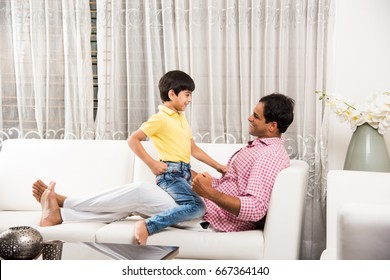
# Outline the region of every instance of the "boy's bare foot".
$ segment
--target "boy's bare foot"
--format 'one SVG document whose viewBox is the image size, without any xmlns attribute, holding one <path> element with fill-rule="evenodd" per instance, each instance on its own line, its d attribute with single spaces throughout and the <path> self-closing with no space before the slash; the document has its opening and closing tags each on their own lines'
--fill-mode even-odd
<svg viewBox="0 0 390 280">
<path fill-rule="evenodd" d="M 54 190 L 55 184 L 54 182 L 51 182 L 45 191 L 41 194 L 40 201 L 42 209 L 42 214 L 40 224 L 41 227 L 57 225 L 62 223 L 62 220 L 60 212 L 60 208 L 57 202 L 56 195 Z"/>
<path fill-rule="evenodd" d="M 145 220 L 140 220 L 135 223 L 135 228 L 134 233 L 137 244 L 142 245 L 146 245 L 147 239 L 149 235 L 149 233 L 147 229 Z"/>
<path fill-rule="evenodd" d="M 41 198 L 44 192 L 44 191 L 48 189 L 48 187 L 43 181 L 39 180 L 37 180 L 37 181 L 33 183 L 32 190 L 32 194 L 36 200 L 40 203 L 41 203 Z M 63 203 L 66 197 L 62 195 L 55 193 L 58 205 L 61 207 L 63 206 Z M 53 183 L 55 184 L 55 182 L 50 182 L 49 185 Z"/>
</svg>

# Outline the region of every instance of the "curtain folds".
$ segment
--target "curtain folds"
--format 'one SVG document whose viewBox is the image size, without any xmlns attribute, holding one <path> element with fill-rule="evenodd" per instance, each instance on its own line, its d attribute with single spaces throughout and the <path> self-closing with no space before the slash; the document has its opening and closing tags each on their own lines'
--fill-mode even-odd
<svg viewBox="0 0 390 280">
<path fill-rule="evenodd" d="M 89 7 L 89 2 L 73 0 L 66 1 L 56 0 L 50 1 L 0 0 L 0 27 L 1 31 L 0 48 L 0 57 L 1 61 L 0 70 L 0 100 L 1 104 L 0 125 L 0 141 L 10 138 L 73 138 L 82 139 L 94 137 L 93 100 L 90 36 L 91 25 Z"/>
<path fill-rule="evenodd" d="M 302 243 L 302 259 L 318 259 L 325 246 L 325 208 L 327 156 L 326 146 L 327 138 L 322 122 L 322 107 L 314 92 L 326 87 L 326 66 L 328 51 L 328 26 L 330 1 L 312 0 L 251 1 L 247 0 L 179 1 L 172 0 L 150 1 L 140 1 L 107 0 L 98 2 L 98 51 L 102 63 L 99 63 L 99 87 L 99 108 L 97 122 L 97 138 L 124 139 L 152 114 L 156 112 L 156 107 L 160 103 L 157 85 L 158 80 L 167 70 L 180 69 L 187 72 L 194 78 L 196 86 L 191 107 L 185 112 L 191 124 L 196 141 L 203 142 L 240 143 L 250 141 L 247 118 L 261 96 L 274 92 L 286 94 L 296 99 L 296 116 L 293 124 L 285 135 L 287 148 L 291 157 L 306 160 L 310 166 L 310 179 L 307 195 L 307 207 L 305 216 L 304 239 Z"/>
<path fill-rule="evenodd" d="M 146 0 L 97 0 L 98 106 L 95 122 L 93 118 L 93 92 L 90 47 L 90 31 L 89 0 L 50 1 L 0 0 L 0 83 L 0 141 L 9 138 L 68 138 L 125 139 L 155 112 L 160 101 L 157 83 L 161 76 L 169 70 L 180 69 L 191 75 L 196 83 L 192 104 L 186 111 L 196 142 L 244 143 L 250 140 L 247 118 L 260 98 L 273 92 L 283 93 L 296 100 L 295 120 L 285 135 L 286 147 L 292 159 L 302 159 L 309 163 L 310 171 L 302 246 L 302 259 L 318 259 L 325 246 L 325 216 L 327 157 L 327 124 L 321 104 L 314 92 L 326 88 L 329 35 L 330 0 Z"/>
</svg>

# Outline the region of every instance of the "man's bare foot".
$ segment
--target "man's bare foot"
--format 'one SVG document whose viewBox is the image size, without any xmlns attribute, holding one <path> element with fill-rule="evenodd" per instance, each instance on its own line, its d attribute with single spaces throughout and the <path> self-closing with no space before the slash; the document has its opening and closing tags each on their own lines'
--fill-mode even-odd
<svg viewBox="0 0 390 280">
<path fill-rule="evenodd" d="M 40 200 L 41 205 L 42 209 L 42 214 L 40 224 L 41 227 L 57 225 L 62 223 L 62 220 L 60 212 L 60 208 L 57 202 L 56 196 L 54 188 L 56 183 L 52 182 L 51 182 L 47 188 L 41 195 Z"/>
<path fill-rule="evenodd" d="M 142 245 L 146 245 L 147 239 L 149 235 L 149 233 L 147 229 L 145 220 L 140 220 L 135 223 L 135 228 L 134 233 L 137 244 Z"/>
<path fill-rule="evenodd" d="M 32 194 L 36 200 L 40 203 L 41 199 L 41 197 L 44 191 L 48 188 L 46 184 L 44 184 L 41 180 L 37 180 L 37 181 L 33 183 L 32 188 Z"/>
<path fill-rule="evenodd" d="M 41 203 L 41 198 L 44 192 L 44 191 L 48 189 L 48 187 L 43 181 L 39 180 L 37 180 L 37 181 L 33 183 L 32 190 L 32 194 L 36 200 L 40 203 Z M 66 198 L 65 196 L 55 193 L 58 205 L 61 207 L 63 206 L 63 203 Z M 49 185 L 53 183 L 55 184 L 55 182 L 50 182 Z"/>
</svg>

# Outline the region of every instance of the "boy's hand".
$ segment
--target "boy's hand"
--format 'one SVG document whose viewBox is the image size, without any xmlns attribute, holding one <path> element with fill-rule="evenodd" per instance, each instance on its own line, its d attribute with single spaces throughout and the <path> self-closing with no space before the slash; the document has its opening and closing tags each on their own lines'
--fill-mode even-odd
<svg viewBox="0 0 390 280">
<path fill-rule="evenodd" d="M 158 161 L 154 161 L 153 165 L 150 166 L 150 168 L 153 174 L 156 175 L 156 176 L 166 172 L 168 169 L 168 165 L 164 162 Z"/>
<path fill-rule="evenodd" d="M 225 175 L 227 171 L 227 167 L 228 166 L 224 165 L 219 164 L 216 169 L 217 171 L 223 175 Z"/>
</svg>

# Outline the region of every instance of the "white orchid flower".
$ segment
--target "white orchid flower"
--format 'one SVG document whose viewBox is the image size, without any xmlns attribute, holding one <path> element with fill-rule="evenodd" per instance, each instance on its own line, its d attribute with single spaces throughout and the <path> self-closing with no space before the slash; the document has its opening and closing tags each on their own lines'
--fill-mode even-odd
<svg viewBox="0 0 390 280">
<path fill-rule="evenodd" d="M 352 131 L 355 131 L 357 126 L 367 123 L 377 130 L 380 134 L 384 134 L 386 130 L 390 128 L 390 92 L 379 93 L 370 95 L 366 99 L 366 103 L 362 106 L 357 105 L 353 101 L 345 99 L 339 96 L 329 95 L 323 92 L 316 92 L 321 94 L 319 99 L 325 101 L 327 106 L 333 111 L 341 122 L 349 122 Z"/>
</svg>

